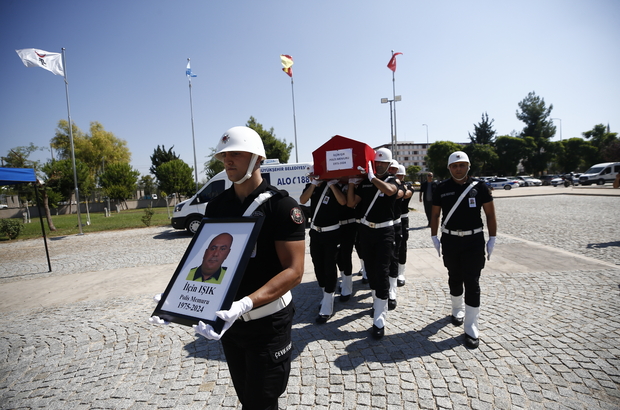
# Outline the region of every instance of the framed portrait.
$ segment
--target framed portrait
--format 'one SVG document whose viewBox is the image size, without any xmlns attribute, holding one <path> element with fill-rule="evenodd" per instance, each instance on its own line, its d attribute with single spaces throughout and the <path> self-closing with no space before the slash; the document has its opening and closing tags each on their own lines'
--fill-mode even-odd
<svg viewBox="0 0 620 410">
<path fill-rule="evenodd" d="M 238 218 L 204 218 L 183 256 L 157 306 L 152 315 L 171 322 L 189 326 L 196 324 L 200 321 L 211 324 L 216 332 L 220 332 L 225 322 L 216 316 L 217 310 L 228 310 L 232 304 L 244 272 L 250 259 L 256 251 L 255 246 L 263 219 L 251 217 L 240 217 Z"/>
</svg>

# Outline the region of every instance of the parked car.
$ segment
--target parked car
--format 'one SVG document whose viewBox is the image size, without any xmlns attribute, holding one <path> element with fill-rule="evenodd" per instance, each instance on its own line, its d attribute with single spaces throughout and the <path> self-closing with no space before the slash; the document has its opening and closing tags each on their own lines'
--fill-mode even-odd
<svg viewBox="0 0 620 410">
<path fill-rule="evenodd" d="M 538 186 L 542 185 L 542 181 L 539 179 L 527 176 L 516 176 L 518 177 L 514 177 L 518 180 L 523 181 L 523 184 L 519 184 L 522 186 L 527 186 L 525 187 L 534 186 Z"/>
<path fill-rule="evenodd" d="M 545 186 L 551 185 L 551 181 L 555 178 L 560 178 L 560 176 L 558 175 L 545 175 L 540 178 L 541 182 L 542 180 L 542 185 Z"/>
<path fill-rule="evenodd" d="M 0 204 L 0 209 L 7 208 L 8 208 L 8 205 L 6 204 Z"/>
<path fill-rule="evenodd" d="M 525 186 L 525 181 L 524 181 L 518 177 L 510 176 L 508 176 L 504 178 L 515 181 L 519 184 L 520 188 L 521 186 Z"/>
<path fill-rule="evenodd" d="M 509 190 L 513 188 L 519 187 L 519 183 L 514 180 L 513 180 L 506 178 L 495 178 L 485 182 L 487 185 L 492 188 L 502 188 L 506 190 Z"/>
</svg>

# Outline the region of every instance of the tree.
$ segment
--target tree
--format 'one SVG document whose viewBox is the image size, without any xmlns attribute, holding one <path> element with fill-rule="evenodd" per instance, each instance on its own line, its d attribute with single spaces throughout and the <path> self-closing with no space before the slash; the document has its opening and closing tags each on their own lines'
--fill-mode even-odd
<svg viewBox="0 0 620 410">
<path fill-rule="evenodd" d="M 494 120 L 492 118 L 489 122 L 488 114 L 486 112 L 482 114 L 481 122 L 478 125 L 474 124 L 474 134 L 469 133 L 469 137 L 472 143 L 475 144 L 490 145 L 494 143 L 496 133 L 493 129 L 493 124 Z"/>
<path fill-rule="evenodd" d="M 129 163 L 131 159 L 131 153 L 128 148 L 126 141 L 118 138 L 112 133 L 104 129 L 103 125 L 96 121 L 90 123 L 90 135 L 84 133 L 74 124 L 72 124 L 75 158 L 86 165 L 92 178 L 104 171 L 107 165 L 118 162 Z M 60 120 L 56 131 L 55 136 L 52 140 L 52 145 L 58 152 L 59 159 L 71 159 L 69 128 L 67 120 Z"/>
<path fill-rule="evenodd" d="M 277 159 L 282 163 L 287 163 L 290 157 L 290 154 L 293 148 L 293 144 L 291 143 L 287 145 L 285 140 L 281 141 L 276 138 L 273 127 L 269 129 L 269 131 L 264 130 L 262 124 L 258 123 L 252 115 L 246 124 L 246 126 L 256 131 L 262 139 L 265 150 L 266 157 L 272 159 Z"/>
<path fill-rule="evenodd" d="M 512 175 L 516 174 L 517 168 L 527 149 L 528 140 L 531 144 L 533 142 L 531 138 L 527 139 L 517 137 L 505 136 L 499 136 L 495 142 L 495 148 L 498 159 L 496 163 L 496 170 L 499 175 Z"/>
<path fill-rule="evenodd" d="M 550 144 L 550 140 L 555 134 L 556 128 L 550 118 L 553 105 L 546 106 L 545 101 L 533 92 L 531 92 L 518 104 L 521 110 L 517 110 L 516 115 L 519 120 L 524 122 L 525 126 L 520 135 L 521 138 L 529 137 L 533 138 L 533 144 L 529 143 L 526 155 L 522 159 L 523 165 L 530 173 L 539 174 L 545 170 L 553 157 L 553 150 Z"/>
<path fill-rule="evenodd" d="M 140 179 L 138 185 L 138 187 L 144 191 L 144 195 L 152 195 L 156 190 L 156 185 L 154 180 L 152 176 L 150 175 L 143 175 Z"/>
<path fill-rule="evenodd" d="M 126 199 L 132 196 L 137 184 L 140 174 L 138 170 L 132 168 L 129 163 L 122 163 L 118 162 L 106 166 L 105 171 L 99 176 L 100 184 L 107 196 L 120 202 L 124 203 Z M 125 207 L 127 208 L 126 202 Z"/>
<path fill-rule="evenodd" d="M 45 174 L 44 180 L 47 188 L 60 195 L 61 200 L 69 201 L 69 208 L 71 213 L 72 203 L 72 197 L 75 190 L 75 181 L 73 171 L 73 165 L 72 160 L 68 159 L 56 160 L 47 162 L 41 169 Z M 76 158 L 75 164 L 78 186 L 81 194 L 88 196 L 94 187 L 94 181 L 87 166 Z M 50 195 L 51 198 L 58 198 L 54 195 Z"/>
<path fill-rule="evenodd" d="M 40 150 L 44 150 L 44 148 L 35 146 L 32 142 L 29 146 L 20 146 L 10 149 L 6 156 L 0 158 L 2 161 L 2 166 L 12 168 L 34 168 L 35 170 L 40 169 L 40 162 L 30 160 L 29 157 L 33 152 Z"/>
<path fill-rule="evenodd" d="M 406 172 L 408 178 L 412 181 L 418 181 L 419 179 L 419 174 L 421 170 L 421 167 L 416 165 L 411 165 L 407 167 Z"/>
<path fill-rule="evenodd" d="M 166 162 L 158 167 L 159 183 L 159 188 L 168 193 L 176 193 L 178 198 L 179 194 L 186 195 L 192 195 L 195 191 L 195 184 L 192 173 L 193 173 L 193 168 L 188 165 L 183 161 L 179 159 Z"/>
<path fill-rule="evenodd" d="M 582 133 L 585 138 L 591 141 L 593 146 L 597 149 L 597 155 L 592 164 L 599 162 L 610 161 L 617 161 L 620 157 L 613 155 L 613 148 L 609 152 L 607 147 L 613 147 L 614 144 L 618 140 L 617 133 L 613 133 L 606 127 L 602 124 L 596 124 L 593 129 Z"/>
<path fill-rule="evenodd" d="M 461 146 L 453 142 L 447 141 L 437 141 L 439 142 L 432 143 L 428 149 L 427 155 L 425 159 L 429 170 L 433 172 L 435 176 L 439 177 L 439 179 L 447 179 L 450 175 L 447 166 L 449 155 L 456 151 L 462 150 Z"/>
<path fill-rule="evenodd" d="M 172 149 L 175 147 L 173 146 L 168 150 L 166 152 L 164 144 L 160 148 L 159 144 L 150 158 L 152 163 L 152 164 L 149 170 L 159 181 L 158 168 L 165 163 L 171 161 L 181 159 Z"/>
<path fill-rule="evenodd" d="M 224 170 L 224 166 L 222 162 L 215 158 L 215 148 L 211 148 L 211 154 L 209 159 L 204 165 L 205 174 L 207 179 L 211 179 L 215 175 Z"/>
<path fill-rule="evenodd" d="M 592 159 L 598 155 L 598 149 L 593 145 L 591 141 L 587 141 L 581 138 L 572 138 L 557 142 L 561 145 L 561 149 L 556 157 L 556 161 L 560 172 L 564 173 L 576 171 L 584 171 L 593 164 Z"/>
<path fill-rule="evenodd" d="M 489 145 L 471 144 L 463 148 L 463 151 L 467 153 L 469 157 L 471 165 L 470 175 L 486 175 L 489 173 L 494 171 L 498 160 L 498 156 L 493 146 Z"/>
</svg>

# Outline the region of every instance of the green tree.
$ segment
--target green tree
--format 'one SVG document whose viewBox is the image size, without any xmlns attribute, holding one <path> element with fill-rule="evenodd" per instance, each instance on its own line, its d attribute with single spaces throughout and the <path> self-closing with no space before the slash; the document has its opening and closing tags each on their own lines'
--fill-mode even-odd
<svg viewBox="0 0 620 410">
<path fill-rule="evenodd" d="M 118 162 L 129 163 L 131 159 L 131 153 L 128 148 L 126 141 L 116 137 L 114 134 L 104 129 L 103 125 L 96 121 L 90 123 L 90 134 L 85 134 L 73 123 L 73 134 L 75 158 L 85 164 L 89 168 L 89 172 L 92 178 L 104 171 L 107 165 Z M 52 140 L 52 145 L 58 152 L 59 159 L 71 159 L 69 128 L 67 120 L 60 120 L 56 131 L 55 136 Z"/>
<path fill-rule="evenodd" d="M 495 167 L 498 160 L 498 156 L 493 146 L 489 145 L 475 144 L 471 144 L 463 148 L 463 151 L 468 154 L 471 164 L 470 175 L 476 175 L 480 176 L 487 175 L 495 170 Z"/>
<path fill-rule="evenodd" d="M 154 178 L 150 175 L 142 175 L 138 183 L 138 187 L 144 191 L 144 195 L 151 195 L 156 192 L 156 186 Z"/>
<path fill-rule="evenodd" d="M 551 138 L 555 135 L 556 129 L 550 117 L 553 105 L 546 106 L 545 101 L 533 92 L 531 92 L 518 104 L 521 111 L 517 110 L 516 115 L 519 120 L 524 122 L 525 126 L 520 134 L 520 138 L 533 137 L 533 144 L 528 141 L 526 154 L 522 158 L 522 162 L 527 171 L 539 175 L 542 171 L 546 170 L 554 155 L 554 150 L 550 143 Z"/>
<path fill-rule="evenodd" d="M 252 115 L 246 124 L 247 127 L 251 128 L 257 132 L 261 138 L 265 149 L 266 157 L 270 159 L 277 159 L 282 163 L 287 163 L 290 157 L 290 154 L 293 148 L 293 144 L 291 143 L 287 145 L 285 140 L 280 141 L 276 137 L 273 126 L 268 131 L 264 129 L 262 124 L 258 123 Z"/>
<path fill-rule="evenodd" d="M 493 128 L 493 124 L 494 120 L 492 118 L 489 122 L 488 114 L 486 112 L 482 114 L 481 122 L 478 125 L 474 124 L 474 134 L 469 133 L 469 137 L 472 143 L 475 144 L 490 145 L 494 143 L 496 132 Z"/>
<path fill-rule="evenodd" d="M 158 173 L 158 168 L 162 165 L 166 163 L 171 161 L 180 159 L 180 157 L 173 151 L 174 145 L 166 151 L 163 144 L 160 148 L 159 144 L 150 157 L 152 164 L 149 170 L 157 179 L 159 182 L 161 179 Z"/>
<path fill-rule="evenodd" d="M 412 181 L 419 181 L 419 174 L 421 170 L 421 167 L 416 165 L 411 165 L 407 167 L 406 172 L 407 176 L 411 182 Z"/>
<path fill-rule="evenodd" d="M 61 200 L 69 201 L 69 208 L 71 213 L 73 203 L 72 198 L 75 191 L 75 180 L 73 170 L 73 164 L 71 159 L 58 160 L 50 161 L 43 165 L 42 170 L 45 174 L 44 181 L 47 188 L 60 195 Z M 75 163 L 76 173 L 79 191 L 81 196 L 88 196 L 94 187 L 94 180 L 91 175 L 87 166 L 76 158 Z M 58 198 L 58 195 L 49 195 L 53 199 Z"/>
<path fill-rule="evenodd" d="M 596 124 L 593 129 L 582 133 L 585 138 L 591 141 L 592 145 L 597 148 L 597 155 L 590 165 L 600 162 L 611 161 L 616 161 L 620 159 L 619 157 L 613 155 L 613 149 L 608 153 L 604 155 L 608 148 L 613 146 L 617 140 L 618 142 L 617 133 L 613 133 L 606 127 L 602 124 Z"/>
<path fill-rule="evenodd" d="M 595 162 L 591 162 L 592 158 L 596 158 L 598 154 L 598 149 L 593 145 L 591 141 L 587 141 L 581 138 L 572 138 L 557 142 L 561 145 L 561 149 L 558 154 L 556 160 L 559 172 L 563 173 L 584 171 L 591 166 Z"/>
<path fill-rule="evenodd" d="M 192 195 L 195 191 L 195 183 L 193 177 L 193 168 L 188 165 L 183 161 L 179 159 L 166 162 L 158 167 L 159 181 L 159 189 L 168 193 L 176 193 L 177 198 L 180 194 L 185 195 Z"/>
<path fill-rule="evenodd" d="M 32 142 L 29 146 L 20 146 L 10 149 L 6 156 L 0 157 L 2 161 L 3 167 L 14 168 L 32 168 L 36 170 L 40 169 L 40 161 L 33 161 L 28 158 L 33 153 L 37 151 L 44 150 L 45 148 L 35 146 Z"/>
<path fill-rule="evenodd" d="M 224 166 L 223 163 L 215 158 L 215 148 L 211 148 L 211 152 L 209 160 L 205 162 L 204 167 L 205 173 L 207 180 L 211 178 L 220 172 L 224 170 Z"/>
<path fill-rule="evenodd" d="M 107 196 L 118 201 L 125 204 L 125 207 L 127 207 L 125 200 L 131 197 L 136 188 L 137 182 L 140 175 L 139 171 L 132 168 L 130 164 L 117 162 L 106 166 L 105 171 L 99 176 L 100 184 Z"/>
<path fill-rule="evenodd" d="M 456 151 L 462 150 L 462 146 L 450 141 L 438 141 L 430 145 L 428 149 L 427 155 L 425 158 L 429 171 L 433 172 L 439 179 L 447 179 L 450 175 L 447 166 L 449 155 Z"/>
<path fill-rule="evenodd" d="M 533 144 L 532 138 L 527 139 L 523 138 L 508 136 L 507 135 L 498 137 L 495 142 L 495 150 L 498 157 L 496 164 L 496 172 L 500 175 L 512 175 L 516 174 L 519 163 L 524 156 L 528 148 L 527 143 Z"/>
</svg>

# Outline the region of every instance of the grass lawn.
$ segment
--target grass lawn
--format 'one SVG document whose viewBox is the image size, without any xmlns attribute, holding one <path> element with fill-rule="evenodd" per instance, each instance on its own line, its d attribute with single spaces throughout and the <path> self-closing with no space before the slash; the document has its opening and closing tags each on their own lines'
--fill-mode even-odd
<svg viewBox="0 0 620 410">
<path fill-rule="evenodd" d="M 119 213 L 112 212 L 110 217 L 105 217 L 105 213 L 90 213 L 90 224 L 87 226 L 87 213 L 81 213 L 82 229 L 82 233 L 87 233 L 110 230 L 133 229 L 137 229 L 147 227 L 142 221 L 142 217 L 145 216 L 145 208 L 141 209 L 124 210 Z M 43 222 L 46 234 L 49 237 L 72 235 L 79 234 L 77 214 L 69 215 L 52 215 L 52 220 L 57 230 L 55 231 L 50 231 L 45 217 L 43 217 Z M 42 237 L 40 219 L 37 217 L 31 219 L 31 223 L 24 224 L 23 232 L 14 240 L 30 239 Z M 154 213 L 152 217 L 150 226 L 155 226 L 170 225 L 171 223 L 166 207 L 153 208 Z M 9 237 L 0 233 L 0 242 L 8 241 Z M 172 213 L 172 209 L 170 209 L 170 216 Z"/>
</svg>

